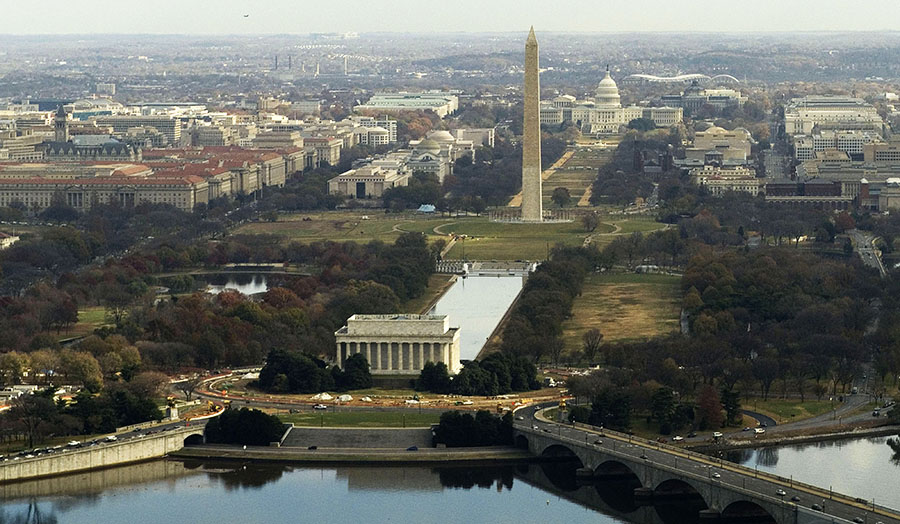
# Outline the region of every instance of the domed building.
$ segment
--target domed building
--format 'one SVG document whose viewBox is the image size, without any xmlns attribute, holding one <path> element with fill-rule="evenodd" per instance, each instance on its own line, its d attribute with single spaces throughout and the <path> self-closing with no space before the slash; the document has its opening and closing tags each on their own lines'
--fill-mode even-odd
<svg viewBox="0 0 900 524">
<path fill-rule="evenodd" d="M 645 107 L 633 105 L 622 108 L 620 94 L 616 82 L 612 79 L 608 65 L 604 77 L 595 88 L 593 99 L 577 100 L 569 95 L 558 96 L 551 101 L 542 102 L 540 113 L 541 125 L 560 125 L 566 123 L 571 123 L 580 128 L 585 135 L 608 135 L 622 132 L 631 121 L 640 118 L 652 120 L 657 127 L 668 127 L 679 124 L 683 118 L 682 108 L 666 107 Z"/>
<path fill-rule="evenodd" d="M 468 155 L 474 159 L 474 145 L 472 140 L 459 139 L 446 130 L 437 130 L 427 134 L 423 140 L 409 142 L 412 149 L 407 165 L 408 170 L 413 173 L 418 172 L 434 173 L 442 184 L 446 175 L 452 174 L 454 163 L 463 156 Z"/>
<path fill-rule="evenodd" d="M 595 106 L 599 108 L 620 108 L 621 106 L 619 90 L 616 83 L 611 77 L 608 65 L 604 76 L 598 85 L 595 91 Z"/>
</svg>

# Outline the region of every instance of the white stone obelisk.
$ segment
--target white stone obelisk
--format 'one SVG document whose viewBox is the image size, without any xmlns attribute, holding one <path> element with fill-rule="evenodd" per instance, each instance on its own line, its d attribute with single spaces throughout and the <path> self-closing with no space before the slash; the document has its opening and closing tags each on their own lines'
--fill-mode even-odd
<svg viewBox="0 0 900 524">
<path fill-rule="evenodd" d="M 523 221 L 536 222 L 542 221 L 542 189 L 541 164 L 540 96 L 538 45 L 532 26 L 525 45 L 524 111 L 523 134 L 522 192 L 521 217 Z"/>
</svg>

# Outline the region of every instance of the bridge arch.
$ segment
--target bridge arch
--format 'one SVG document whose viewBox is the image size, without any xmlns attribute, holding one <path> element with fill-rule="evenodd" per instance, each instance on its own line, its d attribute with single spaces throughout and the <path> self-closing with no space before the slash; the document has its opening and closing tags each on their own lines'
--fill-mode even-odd
<svg viewBox="0 0 900 524">
<path fill-rule="evenodd" d="M 776 520 L 766 509 L 752 501 L 741 500 L 730 503 L 721 513 L 721 518 L 720 522 L 724 524 L 777 524 Z"/>
<path fill-rule="evenodd" d="M 184 446 L 187 446 L 203 444 L 205 440 L 204 436 L 202 432 L 198 432 L 196 433 L 192 433 L 185 436 L 183 443 Z"/>
<path fill-rule="evenodd" d="M 515 437 L 515 447 L 526 450 L 529 449 L 529 443 L 528 438 L 521 434 Z"/>
<path fill-rule="evenodd" d="M 700 512 L 710 507 L 699 492 L 689 483 L 679 479 L 669 479 L 662 482 L 655 487 L 653 494 L 654 507 L 663 524 L 692 524 L 699 521 Z"/>
<path fill-rule="evenodd" d="M 643 485 L 636 473 L 627 465 L 617 460 L 607 460 L 598 465 L 594 471 L 594 487 L 600 497 L 610 508 L 623 513 L 631 513 L 639 508 L 634 499 L 634 490 Z"/>
<path fill-rule="evenodd" d="M 551 483 L 557 488 L 564 491 L 575 491 L 579 487 L 576 476 L 576 471 L 585 466 L 582 460 L 571 448 L 558 444 L 552 444 L 544 449 L 540 454 L 541 458 L 546 459 L 540 465 L 544 474 Z"/>
</svg>

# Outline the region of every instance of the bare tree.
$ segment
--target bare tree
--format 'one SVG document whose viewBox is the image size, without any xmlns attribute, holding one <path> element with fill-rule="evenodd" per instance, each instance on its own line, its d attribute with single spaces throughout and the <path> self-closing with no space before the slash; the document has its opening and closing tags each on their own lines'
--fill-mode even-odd
<svg viewBox="0 0 900 524">
<path fill-rule="evenodd" d="M 202 378 L 199 374 L 195 374 L 188 379 L 175 383 L 175 388 L 184 394 L 187 401 L 190 401 L 192 395 L 202 382 Z"/>
<path fill-rule="evenodd" d="M 584 355 L 589 365 L 593 363 L 595 357 L 599 352 L 604 335 L 598 329 L 592 328 L 583 334 L 582 338 Z"/>
</svg>

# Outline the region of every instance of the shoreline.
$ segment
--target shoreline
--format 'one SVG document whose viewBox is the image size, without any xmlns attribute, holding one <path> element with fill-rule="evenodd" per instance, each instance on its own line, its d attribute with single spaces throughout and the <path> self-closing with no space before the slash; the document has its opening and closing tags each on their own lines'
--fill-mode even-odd
<svg viewBox="0 0 900 524">
<path fill-rule="evenodd" d="M 853 429 L 848 431 L 824 433 L 822 434 L 769 438 L 758 440 L 734 440 L 719 444 L 704 443 L 696 445 L 685 446 L 685 449 L 698 452 L 727 451 L 733 450 L 787 446 L 848 439 L 884 436 L 891 436 L 900 434 L 900 425 L 860 429 Z"/>
<path fill-rule="evenodd" d="M 301 448 L 271 448 L 259 447 L 255 448 L 190 446 L 166 455 L 171 458 L 184 459 L 218 460 L 284 463 L 341 464 L 430 464 L 481 463 L 486 464 L 519 463 L 535 459 L 528 451 L 511 447 L 481 448 L 421 449 L 417 451 L 385 449 L 321 448 L 314 451 Z"/>
</svg>

